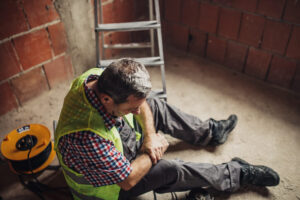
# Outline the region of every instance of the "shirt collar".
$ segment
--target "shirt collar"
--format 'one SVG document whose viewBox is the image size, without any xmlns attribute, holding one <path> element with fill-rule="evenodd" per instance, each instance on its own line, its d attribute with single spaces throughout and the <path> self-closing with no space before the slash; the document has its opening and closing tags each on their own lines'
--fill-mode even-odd
<svg viewBox="0 0 300 200">
<path fill-rule="evenodd" d="M 84 85 L 84 89 L 86 96 L 88 100 L 91 104 L 98 112 L 103 119 L 105 125 L 109 130 L 114 127 L 115 125 L 118 129 L 119 123 L 116 123 L 121 119 L 118 117 L 116 118 L 107 112 L 104 106 L 99 99 L 96 94 L 95 91 L 87 87 L 87 83 L 94 80 L 98 80 L 100 76 L 96 75 L 89 75 L 87 79 L 85 80 Z"/>
</svg>

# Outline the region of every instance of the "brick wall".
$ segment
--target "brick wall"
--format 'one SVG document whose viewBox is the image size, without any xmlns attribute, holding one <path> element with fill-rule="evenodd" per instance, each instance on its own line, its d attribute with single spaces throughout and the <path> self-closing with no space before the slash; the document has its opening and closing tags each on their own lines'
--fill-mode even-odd
<svg viewBox="0 0 300 200">
<path fill-rule="evenodd" d="M 42 92 L 50 89 L 56 84 L 73 76 L 73 71 L 70 57 L 66 54 L 67 46 L 67 42 L 65 34 L 64 26 L 51 0 L 6 0 L 0 2 L 0 91 L 1 95 L 0 102 L 0 115 L 5 113 L 20 106 L 25 102 L 40 94 Z"/>
<path fill-rule="evenodd" d="M 300 93 L 300 1 L 296 0 L 163 0 L 164 15 L 163 24 L 164 40 L 178 48 L 196 55 L 207 58 L 213 61 L 246 74 L 262 80 L 268 83 Z"/>
</svg>

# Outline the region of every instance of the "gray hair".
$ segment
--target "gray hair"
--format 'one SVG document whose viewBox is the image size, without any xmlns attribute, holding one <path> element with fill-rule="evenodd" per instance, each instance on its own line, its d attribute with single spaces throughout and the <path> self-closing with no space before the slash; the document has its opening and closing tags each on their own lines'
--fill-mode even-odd
<svg viewBox="0 0 300 200">
<path fill-rule="evenodd" d="M 118 104 L 123 103 L 127 101 L 128 96 L 133 95 L 137 98 L 146 98 L 150 91 L 152 87 L 149 74 L 144 65 L 130 58 L 124 58 L 116 61 L 110 64 L 103 72 L 99 78 L 97 85 L 99 92 L 104 93 L 110 96 L 114 101 L 114 103 Z"/>
</svg>

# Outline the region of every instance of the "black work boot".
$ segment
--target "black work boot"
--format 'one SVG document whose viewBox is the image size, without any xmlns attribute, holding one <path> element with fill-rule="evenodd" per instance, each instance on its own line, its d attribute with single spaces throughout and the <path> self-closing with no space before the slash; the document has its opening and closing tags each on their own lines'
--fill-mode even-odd
<svg viewBox="0 0 300 200">
<path fill-rule="evenodd" d="M 236 115 L 233 114 L 229 116 L 227 120 L 223 120 L 217 121 L 213 119 L 210 119 L 210 124 L 212 132 L 212 138 L 209 144 L 214 146 L 222 144 L 226 141 L 229 134 L 235 127 L 237 123 L 238 119 Z"/>
<path fill-rule="evenodd" d="M 280 178 L 278 174 L 272 169 L 268 167 L 260 165 L 252 165 L 245 161 L 239 158 L 233 158 L 232 161 L 236 161 L 242 166 L 241 171 L 241 177 L 240 181 L 241 185 L 246 185 L 265 186 L 275 186 L 279 184 Z"/>
</svg>

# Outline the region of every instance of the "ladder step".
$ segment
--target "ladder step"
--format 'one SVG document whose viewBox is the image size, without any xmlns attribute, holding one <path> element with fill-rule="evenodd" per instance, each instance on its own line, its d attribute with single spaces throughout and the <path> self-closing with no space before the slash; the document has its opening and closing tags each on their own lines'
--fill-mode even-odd
<svg viewBox="0 0 300 200">
<path fill-rule="evenodd" d="M 98 31 L 131 31 L 146 30 L 158 28 L 160 27 L 160 23 L 154 20 L 155 21 L 144 21 L 134 22 L 118 23 L 102 24 L 98 24 L 98 25 L 95 30 Z"/>
<path fill-rule="evenodd" d="M 151 98 L 157 97 L 161 99 L 165 99 L 166 101 L 167 97 L 167 94 L 165 93 L 161 90 L 153 90 L 155 91 L 151 91 L 149 95 L 149 97 L 153 97 Z"/>
<path fill-rule="evenodd" d="M 151 48 L 151 44 L 150 42 L 147 42 L 143 43 L 135 43 L 119 44 L 114 44 L 108 45 L 106 44 L 105 43 L 104 48 L 109 49 L 125 49 L 140 48 Z"/>
<path fill-rule="evenodd" d="M 142 58 L 133 58 L 137 61 L 140 62 L 146 66 L 147 66 L 163 65 L 164 61 L 159 57 L 144 57 Z M 118 59 L 110 59 L 108 60 L 100 60 L 100 67 L 106 67 L 114 61 Z"/>
</svg>

